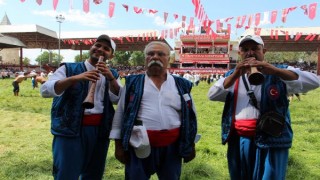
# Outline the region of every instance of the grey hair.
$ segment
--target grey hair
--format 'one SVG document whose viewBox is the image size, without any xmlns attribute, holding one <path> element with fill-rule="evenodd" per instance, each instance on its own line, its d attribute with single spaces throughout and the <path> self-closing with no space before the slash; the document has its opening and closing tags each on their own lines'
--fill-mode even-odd
<svg viewBox="0 0 320 180">
<path fill-rule="evenodd" d="M 170 49 L 169 45 L 161 41 L 152 41 L 146 45 L 144 51 L 145 56 L 147 52 L 145 51 L 152 45 L 160 45 L 166 48 L 168 55 L 170 54 Z"/>
</svg>

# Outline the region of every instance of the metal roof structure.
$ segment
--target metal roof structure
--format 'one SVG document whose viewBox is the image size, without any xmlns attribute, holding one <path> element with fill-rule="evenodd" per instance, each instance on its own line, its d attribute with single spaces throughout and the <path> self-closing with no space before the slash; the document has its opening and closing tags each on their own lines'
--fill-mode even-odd
<svg viewBox="0 0 320 180">
<path fill-rule="evenodd" d="M 320 27 L 303 27 L 301 28 L 279 28 L 265 29 L 261 29 L 260 35 L 264 42 L 266 50 L 269 51 L 291 51 L 298 52 L 309 51 L 317 52 L 320 47 L 320 40 L 318 35 L 320 31 Z M 243 36 L 251 34 L 251 35 L 254 34 L 254 29 L 248 29 L 241 35 Z M 290 37 L 291 34 L 295 35 L 301 33 L 301 37 L 297 40 L 294 40 L 296 36 Z M 313 39 L 308 38 L 306 37 L 313 33 L 317 37 Z M 278 39 L 275 38 L 275 32 L 278 31 Z M 274 35 L 272 39 L 270 35 L 273 29 Z M 286 40 L 286 36 L 285 32 L 288 32 L 288 40 Z"/>
<path fill-rule="evenodd" d="M 60 49 L 86 50 L 90 50 L 91 44 L 82 43 L 86 40 L 95 40 L 98 36 L 102 34 L 106 34 L 110 36 L 115 42 L 117 46 L 117 51 L 142 51 L 147 43 L 152 40 L 158 40 L 166 43 L 172 48 L 165 39 L 160 39 L 159 37 L 153 35 L 158 32 L 154 30 L 115 30 L 111 31 L 83 31 L 61 32 L 60 43 Z M 58 49 L 59 38 L 56 32 L 43 27 L 38 25 L 0 25 L 0 33 L 5 35 L 14 37 L 18 39 L 26 45 L 25 48 L 30 49 L 40 48 L 45 49 Z M 69 40 L 74 40 L 78 42 L 74 44 L 66 43 Z M 145 36 L 142 41 L 142 35 L 145 34 Z M 147 38 L 147 33 L 148 35 L 148 41 Z"/>
<path fill-rule="evenodd" d="M 4 34 L 0 34 L 0 49 L 9 48 L 25 47 L 27 46 L 18 39 L 13 37 L 2 35 Z"/>
</svg>

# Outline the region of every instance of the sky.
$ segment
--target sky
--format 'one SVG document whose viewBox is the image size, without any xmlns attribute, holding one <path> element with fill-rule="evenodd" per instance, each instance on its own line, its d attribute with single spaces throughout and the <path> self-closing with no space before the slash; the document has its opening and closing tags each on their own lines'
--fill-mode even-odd
<svg viewBox="0 0 320 180">
<path fill-rule="evenodd" d="M 53 5 L 53 0 L 43 0 L 42 4 L 38 5 L 36 0 L 26 0 L 22 2 L 19 0 L 0 0 L 0 21 L 6 13 L 12 25 L 18 25 L 35 24 L 59 33 L 59 23 L 55 20 L 57 15 L 61 14 L 66 18 L 61 24 L 61 35 L 63 32 L 84 31 L 123 30 L 136 30 L 151 29 L 159 31 L 172 28 L 178 28 L 181 24 L 181 17 L 186 16 L 186 24 L 188 24 L 190 18 L 195 16 L 194 11 L 194 7 L 191 0 L 103 0 L 98 6 L 90 0 L 90 9 L 88 13 L 84 12 L 82 6 L 82 0 L 59 0 L 55 11 Z M 230 17 L 235 17 L 228 22 L 232 25 L 231 34 L 231 40 L 237 40 L 244 31 L 244 27 L 239 29 L 235 28 L 236 18 L 240 16 L 259 13 L 270 12 L 276 10 L 278 11 L 277 21 L 273 24 L 267 22 L 263 22 L 257 27 L 264 28 L 289 27 L 316 27 L 320 25 L 320 3 L 318 2 L 317 12 L 316 17 L 312 20 L 302 13 L 301 5 L 308 5 L 317 2 L 317 0 L 221 0 L 200 0 L 209 19 L 215 21 L 219 19 L 223 20 Z M 28 57 L 33 65 L 36 57 L 41 54 L 44 49 L 23 49 L 24 57 Z M 79 51 L 67 50 L 61 50 L 60 53 L 64 58 L 64 62 L 70 62 L 74 61 L 74 56 L 80 53 Z M 290 12 L 285 23 L 281 21 L 282 8 L 298 7 L 294 11 Z M 154 9 L 159 12 L 153 15 L 146 12 L 137 15 L 133 10 L 133 7 L 139 7 L 147 10 Z M 111 19 L 108 14 L 109 10 L 109 2 L 115 2 L 115 7 L 114 14 Z M 167 38 L 167 42 L 174 48 L 174 39 Z M 168 17 L 166 22 L 164 22 L 164 12 L 168 12 Z M 123 8 L 122 3 L 128 5 L 128 12 Z M 197 26 L 201 23 L 194 17 L 194 23 Z M 175 20 L 172 14 L 178 14 L 179 17 Z M 216 25 L 212 25 L 214 30 Z M 53 51 L 58 53 L 58 49 Z M 226 22 L 223 27 L 226 28 Z"/>
</svg>

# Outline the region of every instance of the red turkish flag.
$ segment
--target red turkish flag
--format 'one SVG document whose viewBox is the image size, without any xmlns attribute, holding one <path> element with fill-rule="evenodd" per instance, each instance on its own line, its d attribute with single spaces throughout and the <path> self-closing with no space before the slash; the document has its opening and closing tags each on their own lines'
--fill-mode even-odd
<svg viewBox="0 0 320 180">
<path fill-rule="evenodd" d="M 237 17 L 236 28 L 241 28 L 240 25 L 240 21 L 241 17 L 239 16 Z"/>
<path fill-rule="evenodd" d="M 83 0 L 83 11 L 86 13 L 90 12 L 89 11 L 89 0 Z"/>
<path fill-rule="evenodd" d="M 271 39 L 274 39 L 274 31 L 275 30 L 271 29 L 270 36 Z"/>
<path fill-rule="evenodd" d="M 115 3 L 113 2 L 109 2 L 109 17 L 112 18 L 113 16 L 115 7 Z"/>
<path fill-rule="evenodd" d="M 260 24 L 261 14 L 262 13 L 256 13 L 255 16 L 255 26 L 258 26 Z"/>
<path fill-rule="evenodd" d="M 302 5 L 300 8 L 303 10 L 305 15 L 308 15 L 308 10 L 307 5 Z"/>
<path fill-rule="evenodd" d="M 302 34 L 301 32 L 297 32 L 295 37 L 295 41 L 297 41 L 301 38 Z"/>
<path fill-rule="evenodd" d="M 227 22 L 235 17 L 229 17 L 225 19 L 225 22 Z"/>
<path fill-rule="evenodd" d="M 220 20 L 216 20 L 216 32 L 221 32 L 222 30 L 222 22 L 221 24 Z"/>
<path fill-rule="evenodd" d="M 278 30 L 275 30 L 275 39 L 278 40 Z"/>
<path fill-rule="evenodd" d="M 194 24 L 194 18 L 192 17 L 190 17 L 190 20 L 189 27 L 193 27 L 194 26 L 193 22 Z"/>
<path fill-rule="evenodd" d="M 243 16 L 242 17 L 240 27 L 240 28 L 243 27 L 244 23 L 245 23 L 246 19 L 247 16 L 245 15 Z"/>
<path fill-rule="evenodd" d="M 245 28 L 245 29 L 249 29 L 251 27 L 252 21 L 252 15 L 249 15 L 248 24 Z"/>
<path fill-rule="evenodd" d="M 231 24 L 227 24 L 227 28 L 228 30 L 227 31 L 230 36 L 231 32 Z"/>
<path fill-rule="evenodd" d="M 186 16 L 182 16 L 182 28 L 186 27 L 185 26 Z"/>
<path fill-rule="evenodd" d="M 40 5 L 42 4 L 42 0 L 37 0 L 35 1 L 39 4 L 37 5 Z"/>
<path fill-rule="evenodd" d="M 173 14 L 175 20 L 178 18 L 178 14 Z"/>
<path fill-rule="evenodd" d="M 154 14 L 158 12 L 158 10 L 150 9 L 149 8 L 149 13 L 152 14 Z"/>
<path fill-rule="evenodd" d="M 261 28 L 254 28 L 255 35 L 256 35 L 260 36 L 261 32 Z"/>
<path fill-rule="evenodd" d="M 173 39 L 173 29 L 170 29 L 170 38 Z"/>
<path fill-rule="evenodd" d="M 166 23 L 168 15 L 168 13 L 166 12 L 164 12 L 164 23 Z"/>
<path fill-rule="evenodd" d="M 94 3 L 97 4 L 97 5 L 102 3 L 102 0 L 93 0 Z"/>
<path fill-rule="evenodd" d="M 316 34 L 312 34 L 312 35 L 309 39 L 309 41 L 313 41 L 317 35 Z"/>
<path fill-rule="evenodd" d="M 282 22 L 285 23 L 286 21 L 287 16 L 289 13 L 290 12 L 296 9 L 298 7 L 291 7 L 289 8 L 283 9 L 282 14 Z"/>
<path fill-rule="evenodd" d="M 164 39 L 164 33 L 165 33 L 163 29 L 161 32 L 161 37 L 159 38 Z"/>
<path fill-rule="evenodd" d="M 124 4 L 121 5 L 126 9 L 126 12 L 128 12 L 128 7 L 129 9 L 128 5 Z"/>
<path fill-rule="evenodd" d="M 134 12 L 138 14 L 143 12 L 142 8 L 136 7 L 134 7 Z"/>
<path fill-rule="evenodd" d="M 312 21 L 314 19 L 316 15 L 317 3 L 313 3 L 309 5 L 309 17 Z"/>
<path fill-rule="evenodd" d="M 277 16 L 277 10 L 275 10 L 271 12 L 271 24 L 275 23 Z"/>
<path fill-rule="evenodd" d="M 26 1 L 24 0 L 20 0 L 22 3 Z"/>
<path fill-rule="evenodd" d="M 58 0 L 53 0 L 53 7 L 55 11 L 58 3 Z"/>
</svg>

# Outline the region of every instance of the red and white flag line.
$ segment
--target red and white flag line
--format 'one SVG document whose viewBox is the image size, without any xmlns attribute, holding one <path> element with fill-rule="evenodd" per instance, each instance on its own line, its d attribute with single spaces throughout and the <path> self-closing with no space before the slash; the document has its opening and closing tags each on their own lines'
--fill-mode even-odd
<svg viewBox="0 0 320 180">
<path fill-rule="evenodd" d="M 197 18 L 200 23 L 200 25 L 206 33 L 214 38 L 217 36 L 216 32 L 218 33 L 223 31 L 224 22 L 228 28 L 226 30 L 230 36 L 230 34 L 232 25 L 228 22 L 234 19 L 234 17 L 222 18 L 216 19 L 215 21 L 208 18 L 208 16 L 204 9 L 204 7 L 201 3 L 201 0 L 191 0 L 194 7 L 194 17 L 189 17 L 189 24 L 186 31 L 186 16 L 173 13 L 174 21 L 181 17 L 181 26 L 179 27 L 161 30 L 160 38 L 164 39 L 168 37 L 172 39 L 178 36 L 181 29 L 185 29 L 183 33 L 187 32 L 191 32 L 195 33 L 194 18 Z M 253 27 L 255 34 L 260 35 L 261 29 L 259 26 L 262 23 L 269 23 L 274 24 L 277 20 L 279 10 L 274 10 L 261 13 L 260 12 L 248 15 L 236 16 L 236 22 L 233 26 L 238 29 L 243 28 L 248 29 Z M 311 33 L 307 34 L 302 32 L 290 32 L 281 30 L 277 29 L 270 29 L 270 37 L 273 39 L 278 40 L 279 33 L 286 35 L 286 40 L 293 39 L 296 41 L 299 40 L 302 35 L 307 35 L 306 40 L 311 41 L 315 40 L 320 40 L 320 34 L 315 34 Z M 312 3 L 308 5 L 301 5 L 300 8 L 305 16 L 312 20 L 316 17 L 317 7 L 317 3 Z M 142 41 L 154 39 L 159 36 L 156 31 L 154 32 L 146 32 L 138 35 L 137 41 L 142 40 Z M 154 14 L 158 13 L 158 10 L 138 7 L 133 5 L 133 11 L 137 14 L 142 14 L 147 13 Z M 298 6 L 286 8 L 281 10 L 281 21 L 286 24 L 287 17 L 290 12 L 297 10 Z M 76 40 L 65 40 L 66 44 L 67 43 L 77 44 L 81 42 L 88 45 L 93 42 L 90 38 L 82 41 Z M 113 17 L 116 4 L 113 2 L 109 2 L 108 16 L 111 18 Z M 83 10 L 86 14 L 90 11 L 90 0 L 83 0 Z M 128 36 L 124 37 L 120 37 L 113 38 L 119 40 L 122 44 L 124 38 L 129 42 L 133 42 L 134 40 L 132 36 Z M 164 23 L 166 23 L 168 18 L 169 12 L 163 12 Z M 59 0 L 53 0 L 53 7 L 56 11 L 58 4 Z M 101 5 L 103 2 L 103 0 L 92 0 L 97 5 Z M 122 5 L 126 12 L 129 12 L 129 6 L 126 4 L 122 4 Z M 73 0 L 69 0 L 69 4 L 71 9 L 73 8 Z M 216 22 L 216 31 L 214 32 L 211 26 Z M 39 6 L 42 4 L 42 0 L 35 0 Z M 25 2 L 25 0 L 20 0 L 21 2 Z"/>
</svg>

